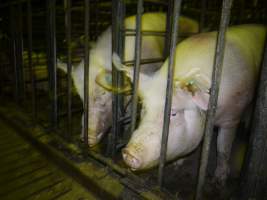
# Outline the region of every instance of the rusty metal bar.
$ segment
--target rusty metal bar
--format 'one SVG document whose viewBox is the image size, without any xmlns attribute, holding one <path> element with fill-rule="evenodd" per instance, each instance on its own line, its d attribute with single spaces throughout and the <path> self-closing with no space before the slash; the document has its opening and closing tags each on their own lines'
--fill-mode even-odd
<svg viewBox="0 0 267 200">
<path fill-rule="evenodd" d="M 72 58 L 71 39 L 71 0 L 65 0 L 64 5 L 65 3 L 65 27 L 67 46 L 67 107 L 68 131 L 68 136 L 70 136 L 72 132 L 72 81 L 71 77 L 72 71 L 72 63 L 71 58 Z"/>
<path fill-rule="evenodd" d="M 230 19 L 231 9 L 233 0 L 224 0 L 221 15 L 221 19 L 219 31 L 217 38 L 216 49 L 213 68 L 212 79 L 211 92 L 206 119 L 204 133 L 204 138 L 201 155 L 201 162 L 198 174 L 198 180 L 196 194 L 195 199 L 202 199 L 204 185 L 205 181 L 209 155 L 211 139 L 212 139 L 214 123 L 217 104 L 220 83 L 221 79 L 223 59 L 224 53 L 226 32 Z"/>
<path fill-rule="evenodd" d="M 50 80 L 50 87 L 51 91 L 49 91 L 49 96 L 51 100 L 52 109 L 51 112 L 51 124 L 53 128 L 57 128 L 58 118 L 58 108 L 57 87 L 57 80 L 56 59 L 56 28 L 55 17 L 56 13 L 55 6 L 55 0 L 47 0 L 47 15 L 48 23 L 47 32 L 48 46 L 48 50 L 49 54 L 47 55 L 48 57 L 48 69 Z"/>
<path fill-rule="evenodd" d="M 168 72 L 167 83 L 166 94 L 164 112 L 164 118 L 162 134 L 162 138 L 160 154 L 160 160 L 158 174 L 158 183 L 161 188 L 163 185 L 164 170 L 166 159 L 167 148 L 168 140 L 169 129 L 172 100 L 173 84 L 173 80 L 175 69 L 174 63 L 176 48 L 177 39 L 179 27 L 178 28 L 178 23 L 179 19 L 182 0 L 174 0 L 173 9 L 173 15 L 171 23 L 171 28 L 172 32 L 171 37 L 169 53 L 170 54 L 168 64 Z"/>
<path fill-rule="evenodd" d="M 141 27 L 142 21 L 142 14 L 144 11 L 143 4 L 143 0 L 138 0 L 137 6 L 136 25 L 136 29 L 135 48 L 135 52 L 134 61 L 135 59 L 134 66 L 133 85 L 132 108 L 131 106 L 131 135 L 134 131 L 136 126 L 136 116 L 137 112 L 138 96 L 139 78 L 140 70 L 140 66 L 142 43 Z"/>
<path fill-rule="evenodd" d="M 30 72 L 31 82 L 31 91 L 32 89 L 31 98 L 32 109 L 33 119 L 35 120 L 37 116 L 36 107 L 36 84 L 35 69 L 32 62 L 32 11 L 31 0 L 28 0 L 27 3 L 27 17 L 28 41 L 28 64 Z"/>
<path fill-rule="evenodd" d="M 85 56 L 84 65 L 84 106 L 83 104 L 84 110 L 84 128 L 83 126 L 84 134 L 83 132 L 85 146 L 87 147 L 88 145 L 88 130 L 89 130 L 88 126 L 88 122 L 89 114 L 88 116 L 89 110 L 89 58 L 89 32 L 90 12 L 90 7 L 89 0 L 85 0 L 84 17 L 84 28 L 85 26 L 84 32 L 85 36 L 84 40 L 85 50 L 84 48 L 85 53 L 84 58 Z"/>
</svg>

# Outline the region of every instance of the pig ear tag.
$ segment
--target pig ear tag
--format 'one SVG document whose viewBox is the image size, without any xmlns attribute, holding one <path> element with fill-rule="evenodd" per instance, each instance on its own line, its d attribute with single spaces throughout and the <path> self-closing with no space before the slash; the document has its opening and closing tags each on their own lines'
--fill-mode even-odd
<svg viewBox="0 0 267 200">
<path fill-rule="evenodd" d="M 122 88 L 113 88 L 112 85 L 112 74 L 111 72 L 107 70 L 103 70 L 96 76 L 95 81 L 97 84 L 106 90 L 110 92 L 120 93 L 129 94 L 130 94 L 132 88 L 131 87 L 131 83 L 129 79 L 130 78 L 125 78 L 124 85 Z"/>
</svg>

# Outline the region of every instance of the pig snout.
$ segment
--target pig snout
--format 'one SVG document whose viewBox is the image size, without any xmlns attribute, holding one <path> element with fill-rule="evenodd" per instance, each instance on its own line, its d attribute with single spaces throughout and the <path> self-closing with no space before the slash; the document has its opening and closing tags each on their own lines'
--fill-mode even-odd
<svg viewBox="0 0 267 200">
<path fill-rule="evenodd" d="M 99 143 L 99 142 L 103 136 L 104 134 L 104 132 L 96 133 L 96 131 L 91 129 L 89 129 L 88 140 L 88 144 L 91 148 L 92 147 Z"/>
<path fill-rule="evenodd" d="M 142 164 L 142 160 L 140 156 L 136 153 L 135 153 L 129 149 L 125 148 L 122 150 L 122 154 L 124 162 L 130 167 L 133 171 L 138 169 L 140 168 Z"/>
<path fill-rule="evenodd" d="M 156 165 L 159 158 L 160 152 L 160 147 L 159 149 L 161 138 L 159 134 L 154 134 L 154 132 L 149 132 L 146 130 L 138 132 L 134 132 L 130 142 L 128 144 L 122 151 L 122 155 L 123 159 L 127 166 L 128 166 L 134 171 L 147 169 Z"/>
</svg>

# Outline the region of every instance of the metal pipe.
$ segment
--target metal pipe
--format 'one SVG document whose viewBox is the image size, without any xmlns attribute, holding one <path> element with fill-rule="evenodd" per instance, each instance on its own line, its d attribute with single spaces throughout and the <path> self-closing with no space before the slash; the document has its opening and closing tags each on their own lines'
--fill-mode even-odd
<svg viewBox="0 0 267 200">
<path fill-rule="evenodd" d="M 246 157 L 245 167 L 243 169 L 241 179 L 241 185 L 239 193 L 239 198 L 244 200 L 253 199 L 262 199 L 266 198 L 267 194 L 267 167 L 266 169 L 267 161 L 267 137 L 266 132 L 267 110 L 267 73 L 267 39 L 266 37 L 264 57 L 263 59 L 260 78 L 258 82 L 257 97 L 253 120 L 252 127 L 249 144 L 247 152 Z"/>
<path fill-rule="evenodd" d="M 168 7 L 166 19 L 166 23 L 165 42 L 163 55 L 165 59 L 169 56 L 168 55 L 170 47 L 170 41 L 172 30 L 171 32 L 171 28 L 172 22 L 171 24 L 173 13 L 172 14 L 173 10 L 172 8 L 173 2 L 173 0 L 168 0 Z"/>
<path fill-rule="evenodd" d="M 120 0 L 113 0 L 112 3 L 112 52 L 116 52 L 121 58 L 123 54 L 123 40 L 122 35 L 120 31 L 123 25 L 124 15 L 124 5 L 122 1 Z M 123 102 L 122 96 L 115 93 L 113 93 L 112 96 L 112 130 L 109 136 L 107 152 L 108 155 L 113 157 L 115 155 L 118 135 L 119 135 L 121 130 L 121 126 L 119 122 L 121 105 Z M 121 72 L 120 74 L 112 64 L 112 86 L 113 88 L 117 88 L 121 86 L 123 82 Z"/>
<path fill-rule="evenodd" d="M 229 24 L 230 18 L 231 9 L 233 0 L 224 0 L 221 15 L 221 19 L 219 31 L 217 38 L 216 49 L 213 68 L 212 79 L 211 92 L 206 119 L 204 133 L 204 138 L 201 156 L 201 162 L 198 174 L 198 180 L 196 194 L 196 200 L 202 199 L 203 188 L 205 181 L 206 174 L 211 141 L 213 133 L 214 122 L 218 97 L 220 81 L 221 80 L 222 68 L 224 52 L 225 44 L 226 30 Z"/>
<path fill-rule="evenodd" d="M 71 42 L 71 0 L 65 0 L 65 28 L 67 44 L 67 101 L 68 107 L 67 105 L 68 121 L 68 136 L 70 136 L 72 132 L 72 81 L 71 77 L 72 71 L 72 63 L 71 59 L 72 55 Z"/>
<path fill-rule="evenodd" d="M 27 16 L 28 40 L 28 64 L 30 72 L 31 82 L 31 91 L 32 89 L 31 100 L 32 108 L 33 120 L 35 121 L 37 116 L 36 107 L 36 84 L 35 69 L 32 62 L 32 11 L 31 0 L 28 0 L 27 3 Z"/>
<path fill-rule="evenodd" d="M 12 48 L 11 57 L 13 58 L 11 62 L 13 64 L 14 74 L 14 82 L 13 80 L 14 86 L 14 98 L 17 103 L 19 102 L 19 97 L 18 99 L 19 94 L 18 89 L 19 91 L 19 87 L 18 74 L 17 69 L 16 46 L 16 36 L 15 19 L 15 10 L 14 6 L 10 6 L 10 32 L 12 40 L 11 45 L 12 45 L 11 50 Z"/>
<path fill-rule="evenodd" d="M 176 48 L 177 39 L 179 27 L 178 28 L 178 23 L 180 14 L 181 4 L 182 0 L 174 0 L 173 11 L 173 17 L 171 23 L 171 29 L 172 31 L 170 45 L 170 50 L 169 55 L 170 53 L 168 64 L 168 73 L 167 82 L 166 95 L 164 113 L 164 118 L 162 134 L 162 138 L 160 155 L 160 159 L 158 175 L 158 183 L 161 188 L 163 184 L 164 168 L 166 160 L 166 156 L 168 140 L 169 129 L 170 117 L 172 101 L 173 84 L 173 80 L 175 69 L 174 63 Z"/>
<path fill-rule="evenodd" d="M 205 24 L 205 18 L 207 7 L 207 0 L 201 0 L 201 8 L 200 19 L 199 28 L 199 32 L 203 32 L 203 28 Z"/>
<path fill-rule="evenodd" d="M 85 48 L 85 53 L 84 58 L 85 56 L 84 67 L 84 110 L 84 128 L 83 126 L 84 134 L 83 132 L 85 146 L 87 147 L 88 145 L 88 130 L 89 130 L 88 126 L 88 122 L 89 114 L 88 116 L 89 108 L 89 20 L 90 22 L 89 16 L 90 18 L 89 11 L 90 13 L 89 4 L 89 0 L 85 0 L 84 19 L 84 23 L 85 28 L 84 30 L 85 38 L 84 36 Z"/>
<path fill-rule="evenodd" d="M 137 112 L 138 96 L 139 79 L 140 69 L 140 64 L 142 44 L 141 26 L 142 22 L 142 14 L 144 11 L 143 4 L 143 0 L 138 0 L 137 8 L 136 23 L 136 29 L 135 48 L 135 55 L 134 59 L 135 61 L 134 66 L 133 85 L 132 108 L 131 106 L 131 135 L 134 131 L 136 126 L 136 116 Z"/>
<path fill-rule="evenodd" d="M 23 59 L 23 31 L 22 10 L 22 6 L 23 5 L 19 4 L 17 6 L 17 15 L 18 13 L 17 20 L 17 36 L 17 41 L 16 52 L 17 56 L 16 57 L 17 59 L 19 84 L 19 97 L 21 101 L 19 103 L 23 102 L 25 99 L 25 87 L 24 78 Z"/>
<path fill-rule="evenodd" d="M 50 91 L 51 103 L 52 107 L 51 116 L 52 121 L 51 122 L 53 128 L 57 127 L 58 118 L 57 113 L 58 115 L 58 109 L 57 88 L 57 80 L 56 59 L 56 33 L 55 12 L 55 0 L 47 0 L 48 2 L 47 15 L 48 13 L 48 30 L 47 30 L 49 46 L 49 56 L 48 54 L 49 65 L 48 67 L 50 75 L 49 75 L 51 82 L 50 81 L 50 86 L 52 91 Z"/>
<path fill-rule="evenodd" d="M 140 60 L 140 64 L 148 64 L 155 63 L 164 62 L 165 59 L 163 58 L 152 58 L 150 59 L 142 59 Z M 135 62 L 135 60 L 130 60 L 128 61 L 123 61 L 122 63 L 127 66 L 133 66 Z"/>
</svg>

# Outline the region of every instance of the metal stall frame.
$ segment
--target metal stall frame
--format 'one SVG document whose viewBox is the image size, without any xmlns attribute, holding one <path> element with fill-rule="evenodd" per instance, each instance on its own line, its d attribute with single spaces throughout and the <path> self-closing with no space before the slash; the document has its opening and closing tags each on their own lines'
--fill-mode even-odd
<svg viewBox="0 0 267 200">
<path fill-rule="evenodd" d="M 139 82 L 140 66 L 142 42 L 141 26 L 142 22 L 142 14 L 144 9 L 143 6 L 143 0 L 138 0 L 137 6 L 136 25 L 136 29 L 135 46 L 135 50 L 134 61 L 135 59 L 134 66 L 133 85 L 132 108 L 131 106 L 131 132 L 130 130 L 131 136 L 134 131 L 136 127 L 137 103 L 138 105 L 138 92 Z"/>
<path fill-rule="evenodd" d="M 88 116 L 89 108 L 89 58 L 90 60 L 89 55 L 89 27 L 90 17 L 89 13 L 90 11 L 89 7 L 90 5 L 89 0 L 85 0 L 84 17 L 84 24 L 85 28 L 84 31 L 85 35 L 84 40 L 85 40 L 84 55 L 85 58 L 84 63 L 84 106 L 83 104 L 84 110 L 84 119 L 83 136 L 85 147 L 88 147 L 88 130 L 89 130 L 88 126 L 88 122 L 89 114 Z"/>
<path fill-rule="evenodd" d="M 221 79 L 223 59 L 225 46 L 226 30 L 229 24 L 232 4 L 234 0 L 223 0 L 223 4 L 221 14 L 221 18 L 219 30 L 217 37 L 215 54 L 213 67 L 212 78 L 208 108 L 206 115 L 205 125 L 204 130 L 204 136 L 202 149 L 201 156 L 201 161 L 198 174 L 198 179 L 195 199 L 198 200 L 203 198 L 203 191 L 206 175 L 208 163 L 210 148 L 213 132 L 214 123 L 218 97 L 219 91 L 219 87 Z"/>
<path fill-rule="evenodd" d="M 51 126 L 54 130 L 58 125 L 58 106 L 57 85 L 57 70 L 56 68 L 57 64 L 56 57 L 57 53 L 56 46 L 56 24 L 55 20 L 56 14 L 56 1 L 54 0 L 47 0 L 47 45 L 48 43 L 47 50 L 48 74 L 49 74 L 49 89 L 50 87 L 49 93 L 49 97 L 51 101 L 51 105 L 52 107 L 50 115 L 51 119 Z"/>
<path fill-rule="evenodd" d="M 251 134 L 245 162 L 245 166 L 242 171 L 241 178 L 240 190 L 238 195 L 240 199 L 246 199 L 244 200 L 255 199 L 262 199 L 267 196 L 267 137 L 266 132 L 267 128 L 266 124 L 267 120 L 267 61 L 267 37 L 265 40 L 265 46 L 262 64 L 262 67 L 260 71 L 259 84 L 257 90 L 257 98 L 255 108 L 253 115 L 252 126 Z"/>
<path fill-rule="evenodd" d="M 33 51 L 32 44 L 32 9 L 31 0 L 28 0 L 27 3 L 27 22 L 28 40 L 28 62 L 30 71 L 31 81 L 31 89 L 32 91 L 31 96 L 32 110 L 33 120 L 35 121 L 37 117 L 36 100 L 36 81 L 35 72 L 35 68 L 32 61 L 32 49 Z"/>
<path fill-rule="evenodd" d="M 70 137 L 72 132 L 72 80 L 71 76 L 72 72 L 72 58 L 71 39 L 71 0 L 64 0 L 65 8 L 65 29 L 66 35 L 67 53 L 67 100 L 67 117 L 68 129 L 67 134 L 68 132 L 68 137 Z"/>
<path fill-rule="evenodd" d="M 163 184 L 164 168 L 166 160 L 167 147 L 169 130 L 170 118 L 172 101 L 173 85 L 173 81 L 175 69 L 174 63 L 178 33 L 179 28 L 177 24 L 179 19 L 182 0 L 174 0 L 173 8 L 173 12 L 170 12 L 174 15 L 171 21 L 171 33 L 169 54 L 168 67 L 167 83 L 166 94 L 164 110 L 164 117 L 162 133 L 162 139 L 160 151 L 159 171 L 158 172 L 158 183 L 160 187 L 161 188 Z"/>
</svg>

